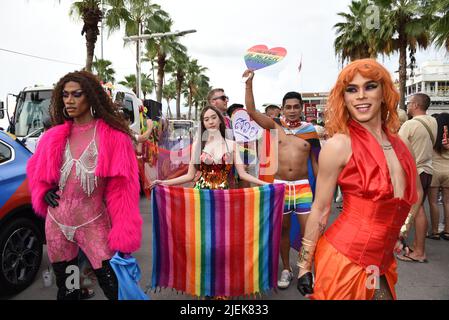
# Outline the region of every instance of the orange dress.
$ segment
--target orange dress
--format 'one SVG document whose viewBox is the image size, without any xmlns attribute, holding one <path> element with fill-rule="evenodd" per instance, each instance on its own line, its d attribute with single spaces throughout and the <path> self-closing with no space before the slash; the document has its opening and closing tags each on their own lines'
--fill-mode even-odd
<svg viewBox="0 0 449 320">
<path fill-rule="evenodd" d="M 394 198 L 394 192 L 385 156 L 381 147 L 371 134 L 357 122 L 350 119 L 348 123 L 352 148 L 352 155 L 348 163 L 339 175 L 338 182 L 343 194 L 343 210 L 335 222 L 328 228 L 323 236 L 319 239 L 315 253 L 315 284 L 312 299 L 333 299 L 337 300 L 350 299 L 373 299 L 375 287 L 372 282 L 375 275 L 385 276 L 394 299 L 396 299 L 394 287 L 397 281 L 396 264 L 393 252 L 401 227 L 405 220 L 411 207 L 417 201 L 416 182 L 416 168 L 414 160 L 405 144 L 396 135 L 392 135 L 384 128 L 389 140 L 404 171 L 407 183 L 403 198 Z"/>
</svg>

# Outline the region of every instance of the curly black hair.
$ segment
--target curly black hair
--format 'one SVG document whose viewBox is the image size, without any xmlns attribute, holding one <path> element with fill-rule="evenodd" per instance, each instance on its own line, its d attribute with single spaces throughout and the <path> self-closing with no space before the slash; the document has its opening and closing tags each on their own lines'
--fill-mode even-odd
<svg viewBox="0 0 449 320">
<path fill-rule="evenodd" d="M 132 137 L 132 134 L 124 118 L 119 114 L 117 105 L 114 104 L 111 99 L 102 86 L 98 78 L 92 73 L 85 71 L 75 71 L 67 74 L 60 79 L 53 90 L 50 106 L 50 112 L 51 120 L 53 125 L 63 124 L 66 120 L 70 121 L 71 120 L 64 117 L 63 110 L 65 106 L 63 100 L 62 92 L 66 83 L 71 81 L 79 83 L 86 97 L 89 104 L 93 109 L 96 118 L 101 118 L 112 127 L 129 135 Z"/>
</svg>

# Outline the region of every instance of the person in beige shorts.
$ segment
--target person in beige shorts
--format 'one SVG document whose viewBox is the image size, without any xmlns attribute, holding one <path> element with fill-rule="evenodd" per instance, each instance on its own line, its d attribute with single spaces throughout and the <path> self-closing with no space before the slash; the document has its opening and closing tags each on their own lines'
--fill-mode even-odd
<svg viewBox="0 0 449 320">
<path fill-rule="evenodd" d="M 428 196 L 429 200 L 431 223 L 431 233 L 427 238 L 439 241 L 441 237 L 445 240 L 449 240 L 449 141 L 448 137 L 449 117 L 448 112 L 434 115 L 437 120 L 438 125 L 438 129 L 435 146 L 433 151 L 432 164 L 434 170 Z M 440 215 L 437 198 L 440 187 L 442 187 L 444 216 L 444 229 L 442 232 L 438 232 L 439 219 Z"/>
</svg>

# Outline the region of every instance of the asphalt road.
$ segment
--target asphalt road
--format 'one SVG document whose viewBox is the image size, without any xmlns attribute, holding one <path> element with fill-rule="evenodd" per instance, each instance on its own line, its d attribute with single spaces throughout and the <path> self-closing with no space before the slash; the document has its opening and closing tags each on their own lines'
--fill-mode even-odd
<svg viewBox="0 0 449 320">
<path fill-rule="evenodd" d="M 442 240 L 438 241 L 432 240 L 426 240 L 427 257 L 430 263 L 413 263 L 398 261 L 398 282 L 396 288 L 398 299 L 403 300 L 432 300 L 449 299 L 449 241 Z M 143 244 L 140 250 L 134 254 L 139 263 L 142 273 L 141 287 L 145 288 L 151 279 L 152 231 L 152 219 L 150 213 L 150 202 L 144 198 L 140 199 L 140 207 L 144 221 Z M 8 298 L 15 300 L 54 300 L 56 296 L 56 286 L 44 287 L 41 273 L 50 266 L 45 246 L 44 248 L 44 256 L 40 270 L 33 284 L 23 292 Z M 288 289 L 261 295 L 256 299 L 277 300 L 305 300 L 298 292 L 295 280 Z M 159 300 L 169 299 L 174 300 L 196 300 L 196 298 L 178 293 L 171 289 L 163 289 L 156 292 L 149 291 L 150 299 Z M 297 252 L 291 249 L 290 256 L 290 262 L 296 277 L 298 271 L 296 265 Z M 95 290 L 96 294 L 93 300 L 101 300 L 105 298 L 100 288 L 96 285 Z M 339 210 L 334 208 L 333 213 L 330 218 L 330 224 L 338 215 Z M 428 206 L 426 211 L 428 216 Z"/>
</svg>

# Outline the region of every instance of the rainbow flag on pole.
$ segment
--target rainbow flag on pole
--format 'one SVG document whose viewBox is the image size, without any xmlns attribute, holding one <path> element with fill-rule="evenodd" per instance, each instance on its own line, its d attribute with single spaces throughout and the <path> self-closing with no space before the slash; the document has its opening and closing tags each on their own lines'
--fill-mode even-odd
<svg viewBox="0 0 449 320">
<path fill-rule="evenodd" d="M 285 186 L 281 184 L 272 184 L 259 187 L 224 190 L 199 190 L 191 188 L 156 186 L 152 194 L 153 230 L 153 256 L 152 287 L 172 288 L 196 296 L 242 296 L 267 291 L 276 287 L 277 281 L 281 227 Z"/>
</svg>

